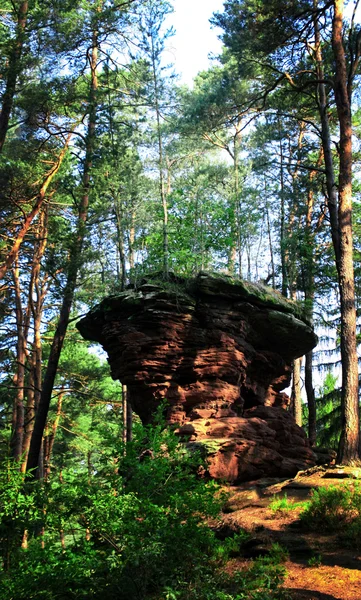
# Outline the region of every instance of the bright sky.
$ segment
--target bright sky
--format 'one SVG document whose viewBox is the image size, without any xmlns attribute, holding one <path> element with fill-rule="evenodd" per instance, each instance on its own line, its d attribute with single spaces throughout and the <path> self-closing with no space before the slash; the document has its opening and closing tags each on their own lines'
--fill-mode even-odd
<svg viewBox="0 0 361 600">
<path fill-rule="evenodd" d="M 219 54 L 221 47 L 221 43 L 216 36 L 221 32 L 210 27 L 209 19 L 215 11 L 223 12 L 223 0 L 173 0 L 174 12 L 170 17 L 169 21 L 176 30 L 176 35 L 169 40 L 169 44 L 172 48 L 172 54 L 170 62 L 174 62 L 176 71 L 181 77 L 181 82 L 186 84 L 191 85 L 193 79 L 199 71 L 207 69 L 210 65 L 208 58 L 208 53 Z"/>
</svg>

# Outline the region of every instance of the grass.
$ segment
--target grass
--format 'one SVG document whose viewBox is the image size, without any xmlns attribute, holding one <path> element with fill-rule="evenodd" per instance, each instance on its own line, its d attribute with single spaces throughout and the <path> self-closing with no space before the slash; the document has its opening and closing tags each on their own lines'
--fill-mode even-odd
<svg viewBox="0 0 361 600">
<path fill-rule="evenodd" d="M 327 531 L 336 533 L 343 544 L 350 547 L 361 548 L 361 485 L 358 481 L 340 486 L 332 486 L 325 488 L 320 488 L 313 490 L 311 498 L 304 510 L 300 516 L 301 523 L 308 528 L 323 532 Z"/>
<path fill-rule="evenodd" d="M 320 567 L 322 563 L 322 557 L 320 554 L 316 554 L 318 555 L 315 555 L 310 558 L 307 563 L 309 567 Z"/>
<path fill-rule="evenodd" d="M 269 507 L 273 514 L 287 513 L 297 509 L 301 507 L 305 507 L 305 502 L 296 502 L 288 498 L 286 492 L 282 498 L 278 497 L 274 495 L 269 505 Z"/>
</svg>

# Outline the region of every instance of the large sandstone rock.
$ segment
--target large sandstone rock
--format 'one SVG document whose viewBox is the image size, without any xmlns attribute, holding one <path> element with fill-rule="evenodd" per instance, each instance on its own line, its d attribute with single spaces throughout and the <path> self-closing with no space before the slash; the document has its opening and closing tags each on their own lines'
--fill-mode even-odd
<svg viewBox="0 0 361 600">
<path fill-rule="evenodd" d="M 85 339 L 100 342 L 108 354 L 112 376 L 128 386 L 132 407 L 147 424 L 161 402 L 167 402 L 167 421 L 179 424 L 178 432 L 182 439 L 205 450 L 208 456 L 209 471 L 212 476 L 234 482 L 270 475 L 287 476 L 314 464 L 315 459 L 302 429 L 298 427 L 287 409 L 289 398 L 281 391 L 290 384 L 292 360 L 306 353 L 316 345 L 317 339 L 311 327 L 301 319 L 297 306 L 266 288 L 227 277 L 202 273 L 190 280 L 173 277 L 173 281 L 167 283 L 147 278 L 137 287 L 106 299 L 77 324 Z"/>
</svg>

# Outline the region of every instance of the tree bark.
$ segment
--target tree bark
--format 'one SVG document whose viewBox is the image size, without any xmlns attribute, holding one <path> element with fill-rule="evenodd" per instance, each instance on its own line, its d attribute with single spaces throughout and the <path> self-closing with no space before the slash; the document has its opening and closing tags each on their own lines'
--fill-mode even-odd
<svg viewBox="0 0 361 600">
<path fill-rule="evenodd" d="M 240 197 L 239 174 L 239 149 L 241 138 L 241 122 L 237 121 L 236 130 L 234 137 L 234 202 L 236 233 L 236 239 L 238 259 L 238 274 L 241 279 L 242 277 L 242 244 L 241 221 L 241 208 Z"/>
<path fill-rule="evenodd" d="M 123 430 L 123 443 L 125 444 L 128 442 L 132 441 L 132 422 L 133 418 L 132 413 L 132 409 L 131 405 L 129 401 L 129 394 L 127 386 L 124 383 L 122 386 L 122 408 Z"/>
<path fill-rule="evenodd" d="M 343 38 L 343 20 L 344 0 L 334 0 L 334 14 L 332 28 L 332 46 L 335 63 L 335 98 L 340 129 L 339 156 L 338 218 L 340 235 L 339 258 L 339 287 L 341 307 L 341 351 L 342 373 L 342 395 L 341 399 L 342 419 L 342 429 L 337 459 L 340 464 L 351 464 L 360 459 L 359 403 L 358 392 L 358 363 L 356 339 L 356 311 L 353 254 L 352 211 L 352 130 L 351 107 L 351 81 L 348 86 L 348 76 Z"/>
<path fill-rule="evenodd" d="M 151 34 L 151 54 L 155 107 L 157 128 L 158 150 L 159 185 L 160 196 L 163 212 L 163 269 L 165 277 L 168 278 L 169 274 L 169 251 L 168 228 L 168 205 L 164 179 L 163 162 L 163 144 L 160 119 L 159 94 L 159 87 L 156 63 L 156 58 L 154 46 L 153 34 Z"/>
<path fill-rule="evenodd" d="M 311 447 L 316 446 L 316 407 L 315 394 L 313 384 L 313 378 L 312 374 L 313 370 L 313 355 L 312 351 L 307 353 L 305 357 L 305 387 L 307 396 L 308 412 L 308 434 L 309 440 Z"/>
<path fill-rule="evenodd" d="M 47 435 L 44 441 L 46 440 L 46 444 L 44 444 L 44 479 L 46 480 L 49 478 L 51 470 L 51 459 L 55 440 L 59 425 L 62 412 L 62 404 L 64 393 L 63 388 L 58 395 L 56 416 L 53 423 L 51 427 L 51 433 Z"/>
<path fill-rule="evenodd" d="M 30 444 L 34 425 L 36 410 L 40 400 L 42 381 L 42 351 L 41 328 L 44 303 L 47 291 L 45 283 L 40 281 L 40 275 L 41 261 L 45 252 L 47 242 L 48 220 L 46 208 L 41 214 L 38 233 L 38 239 L 34 253 L 32 268 L 32 272 L 29 299 L 32 314 L 34 334 L 31 356 L 29 358 L 29 377 L 27 393 L 27 399 L 24 422 L 24 432 L 22 453 L 23 458 L 20 471 L 25 473 Z M 32 298 L 35 290 L 35 300 Z"/>
<path fill-rule="evenodd" d="M 302 358 L 298 358 L 294 360 L 293 369 L 293 377 L 292 388 L 291 403 L 293 415 L 298 426 L 302 427 L 302 411 L 301 388 L 301 370 Z"/>
<path fill-rule="evenodd" d="M 269 210 L 268 194 L 267 187 L 266 177 L 264 177 L 265 197 L 265 207 L 267 227 L 267 232 L 269 245 L 271 272 L 270 276 L 272 281 L 272 288 L 275 289 L 275 266 L 274 259 L 273 244 L 271 226 Z"/>
<path fill-rule="evenodd" d="M 116 218 L 117 238 L 117 244 L 119 256 L 120 276 L 121 286 L 121 290 L 125 290 L 126 280 L 126 259 L 124 245 L 124 231 L 123 220 L 124 218 L 122 213 L 121 200 L 118 195 L 114 199 L 114 206 Z"/>
<path fill-rule="evenodd" d="M 22 453 L 24 429 L 24 399 L 25 377 L 26 345 L 26 341 L 24 329 L 24 324 L 19 275 L 19 269 L 17 265 L 13 270 L 14 287 L 15 293 L 17 339 L 16 352 L 16 393 L 14 411 L 16 416 L 13 420 L 15 426 L 12 434 L 11 445 L 13 458 L 17 461 L 20 461 Z"/>
<path fill-rule="evenodd" d="M 135 220 L 136 214 L 134 206 L 135 206 L 135 202 L 134 201 L 133 206 L 131 213 L 129 233 L 128 253 L 129 257 L 129 264 L 131 272 L 135 271 L 134 270 L 135 262 L 134 254 L 135 232 Z"/>
<path fill-rule="evenodd" d="M 314 196 L 312 188 L 312 181 L 316 174 L 316 171 L 312 171 L 309 176 L 309 188 L 307 198 L 306 227 L 305 236 L 304 254 L 305 260 L 304 288 L 305 300 L 304 304 L 305 308 L 305 314 L 311 324 L 313 321 L 314 291 L 314 251 L 315 237 L 312 228 L 312 219 L 314 207 Z M 308 408 L 308 436 L 311 447 L 316 445 L 316 420 L 317 418 L 315 393 L 313 383 L 313 352 L 311 351 L 305 355 L 305 386 Z M 323 150 L 321 147 L 317 164 L 319 167 L 323 159 Z"/>
<path fill-rule="evenodd" d="M 282 278 L 281 287 L 281 291 L 283 296 L 287 297 L 288 291 L 288 287 L 287 264 L 285 244 L 286 244 L 285 223 L 285 197 L 284 174 L 283 151 L 281 134 L 280 123 L 278 123 L 278 127 L 280 136 L 280 168 L 281 200 L 280 230 L 280 245 L 281 267 Z"/>
</svg>

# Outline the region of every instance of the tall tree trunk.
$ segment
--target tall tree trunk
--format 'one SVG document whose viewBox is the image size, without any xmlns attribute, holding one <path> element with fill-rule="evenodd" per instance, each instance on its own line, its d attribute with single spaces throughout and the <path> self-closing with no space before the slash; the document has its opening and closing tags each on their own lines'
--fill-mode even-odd
<svg viewBox="0 0 361 600">
<path fill-rule="evenodd" d="M 306 270 L 304 283 L 305 305 L 305 315 L 312 324 L 313 318 L 314 284 L 314 260 L 313 256 L 314 246 L 314 236 L 311 229 L 313 208 L 313 192 L 309 188 L 306 221 L 305 254 L 306 252 L 305 269 Z M 310 445 L 313 446 L 316 444 L 316 406 L 315 393 L 313 383 L 313 352 L 312 350 L 305 355 L 305 389 L 307 398 L 308 412 L 308 434 Z M 312 180 L 312 172 L 310 178 L 310 185 Z"/>
<path fill-rule="evenodd" d="M 300 160 L 305 128 L 305 123 L 301 121 L 299 125 L 299 131 L 297 149 L 297 159 L 295 168 L 292 168 L 289 161 L 288 169 L 292 182 L 292 202 L 287 230 L 287 252 L 285 248 L 285 257 L 287 269 L 290 294 L 292 300 L 297 301 L 298 279 L 298 274 L 297 259 L 299 259 L 299 250 L 298 241 L 301 224 L 301 219 L 298 215 L 299 211 L 298 205 L 299 203 L 297 195 L 297 182 L 301 158 Z M 293 415 L 297 424 L 302 428 L 302 409 L 301 386 L 301 372 L 302 358 L 296 358 L 293 363 L 293 378 L 292 385 L 291 404 Z M 293 154 L 290 139 L 289 160 L 290 161 Z"/>
<path fill-rule="evenodd" d="M 242 275 L 242 243 L 241 220 L 240 188 L 239 181 L 239 149 L 241 137 L 241 122 L 239 121 L 236 126 L 236 131 L 234 137 L 234 200 L 235 204 L 236 238 L 237 249 L 238 259 L 238 274 L 241 279 Z"/>
<path fill-rule="evenodd" d="M 68 325 L 77 281 L 77 277 L 81 262 L 82 251 L 85 234 L 89 202 L 90 181 L 94 148 L 97 104 L 97 86 L 98 35 L 94 30 L 92 38 L 92 46 L 90 56 L 91 79 L 89 97 L 89 115 L 86 138 L 86 152 L 83 170 L 83 191 L 79 208 L 76 236 L 70 253 L 67 280 L 57 328 L 55 332 L 45 373 L 41 396 L 36 416 L 29 452 L 27 467 L 27 471 L 32 469 L 36 472 L 40 456 L 42 440 L 50 404 L 61 351 Z"/>
<path fill-rule="evenodd" d="M 121 199 L 117 196 L 115 199 L 114 205 L 116 218 L 117 242 L 117 246 L 119 255 L 121 286 L 121 290 L 125 290 L 126 280 L 126 259 L 124 245 L 124 234 L 123 217 L 121 205 Z"/>
<path fill-rule="evenodd" d="M 14 409 L 15 416 L 14 423 L 15 427 L 12 436 L 11 444 L 13 457 L 17 462 L 21 459 L 23 443 L 24 427 L 24 399 L 25 377 L 26 345 L 26 341 L 24 329 L 24 322 L 19 275 L 19 269 L 17 265 L 13 270 L 14 288 L 15 293 L 17 340 L 16 351 L 16 393 Z"/>
<path fill-rule="evenodd" d="M 280 169 L 281 201 L 280 229 L 280 245 L 281 267 L 282 280 L 281 285 L 281 290 L 283 296 L 287 297 L 288 291 L 287 263 L 286 256 L 286 239 L 285 216 L 285 196 L 284 173 L 284 163 L 283 148 L 282 143 L 280 122 L 278 122 L 278 126 L 280 137 Z"/>
<path fill-rule="evenodd" d="M 51 432 L 45 439 L 47 440 L 46 447 L 46 452 L 44 449 L 44 479 L 48 479 L 50 475 L 51 469 L 51 459 L 54 445 L 59 425 L 62 412 L 62 405 L 64 394 L 64 388 L 59 393 L 57 401 L 57 409 L 55 418 L 53 423 L 51 427 Z"/>
<path fill-rule="evenodd" d="M 274 258 L 273 245 L 270 218 L 269 210 L 268 195 L 266 177 L 264 177 L 265 197 L 265 209 L 266 213 L 267 231 L 269 246 L 270 257 L 271 263 L 271 272 L 270 277 L 268 274 L 267 280 L 271 277 L 272 283 L 272 288 L 275 289 L 275 267 Z"/>
<path fill-rule="evenodd" d="M 136 215 L 135 208 L 132 208 L 130 218 L 129 241 L 128 247 L 129 261 L 130 270 L 133 271 L 134 269 L 135 263 L 134 254 L 135 232 L 135 219 Z M 135 201 L 134 204 L 135 206 Z"/>
<path fill-rule="evenodd" d="M 360 459 L 359 403 L 358 392 L 358 362 L 356 340 L 356 311 L 353 254 L 352 211 L 352 130 L 351 107 L 351 82 L 348 86 L 348 76 L 345 53 L 343 42 L 343 16 L 344 4 L 343 0 L 334 0 L 334 12 L 332 32 L 332 46 L 335 63 L 335 98 L 340 129 L 339 156 L 339 171 L 338 216 L 340 237 L 339 260 L 339 287 L 341 306 L 341 351 L 342 373 L 342 395 L 341 399 L 342 419 L 342 430 L 337 459 L 340 464 L 349 464 Z"/>
<path fill-rule="evenodd" d="M 302 411 L 301 388 L 301 370 L 302 358 L 298 358 L 294 360 L 293 367 L 293 379 L 292 384 L 291 405 L 294 418 L 295 418 L 296 424 L 302 427 Z"/>
<path fill-rule="evenodd" d="M 132 441 L 132 420 L 133 422 L 132 408 L 129 399 L 129 394 L 127 386 L 124 383 L 122 386 L 122 408 L 123 430 L 123 442 L 126 443 Z"/>
<path fill-rule="evenodd" d="M 316 442 L 316 406 L 315 393 L 313 385 L 313 354 L 311 350 L 310 352 L 305 355 L 305 387 L 307 396 L 308 412 L 308 434 L 309 440 L 311 447 L 315 446 Z"/>
<path fill-rule="evenodd" d="M 5 89 L 2 100 L 2 106 L 0 114 L 0 154 L 2 151 L 9 126 L 9 122 L 12 110 L 14 98 L 16 91 L 16 85 L 18 77 L 21 71 L 21 61 L 25 38 L 25 32 L 28 10 L 28 1 L 24 0 L 20 5 L 17 15 L 17 20 L 16 33 L 9 59 L 6 80 Z"/>
<path fill-rule="evenodd" d="M 314 273 L 315 269 L 314 260 L 315 236 L 312 230 L 312 221 L 314 206 L 314 196 L 312 188 L 312 183 L 317 171 L 311 171 L 309 177 L 309 188 L 307 198 L 306 225 L 304 249 L 304 275 L 305 315 L 311 324 L 313 320 L 314 292 Z M 307 399 L 308 411 L 308 434 L 310 445 L 315 447 L 316 443 L 316 402 L 313 381 L 313 354 L 312 350 L 305 355 L 305 387 Z M 323 148 L 321 147 L 317 164 L 319 168 L 323 160 Z"/>
<path fill-rule="evenodd" d="M 292 382 L 291 405 L 291 411 L 295 419 L 297 425 L 302 426 L 302 409 L 301 386 L 301 373 L 302 357 L 294 360 L 292 370 L 293 375 Z M 291 292 L 291 296 L 292 300 L 296 301 L 296 290 L 292 281 Z"/>
<path fill-rule="evenodd" d="M 25 412 L 23 446 L 22 450 L 23 458 L 21 466 L 21 472 L 25 472 L 34 424 L 36 411 L 40 400 L 42 381 L 42 351 L 41 328 L 44 303 L 47 291 L 47 287 L 44 281 L 40 281 L 40 275 L 41 261 L 45 252 L 47 241 L 48 222 L 47 209 L 46 207 L 40 217 L 38 233 L 38 239 L 34 253 L 31 278 L 32 284 L 30 287 L 29 300 L 32 314 L 34 335 L 33 340 L 31 356 L 29 358 L 29 377 L 27 393 L 27 400 Z M 35 290 L 35 300 L 32 298 Z"/>
<path fill-rule="evenodd" d="M 167 196 L 165 187 L 164 172 L 163 142 L 161 128 L 161 118 L 159 102 L 159 87 L 153 36 L 151 33 L 151 50 L 152 70 L 154 90 L 154 95 L 156 118 L 157 128 L 158 150 L 159 187 L 161 201 L 163 212 L 163 269 L 165 277 L 168 278 L 169 272 L 169 251 L 168 228 L 168 207 Z"/>
</svg>

